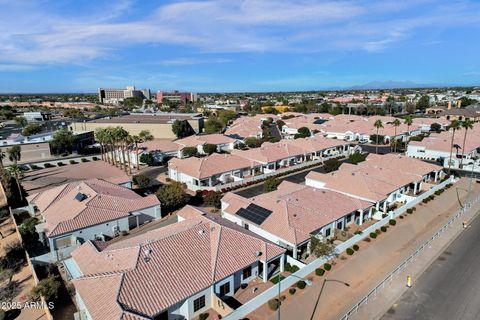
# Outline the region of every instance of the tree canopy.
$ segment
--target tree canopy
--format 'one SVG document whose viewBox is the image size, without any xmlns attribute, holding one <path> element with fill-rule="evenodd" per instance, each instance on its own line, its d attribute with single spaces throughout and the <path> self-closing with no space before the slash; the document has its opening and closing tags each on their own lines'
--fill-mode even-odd
<svg viewBox="0 0 480 320">
<path fill-rule="evenodd" d="M 263 187 L 264 192 L 269 192 L 277 190 L 277 189 L 281 182 L 279 179 L 273 177 L 271 178 L 267 178 L 269 179 L 265 180 Z"/>
<path fill-rule="evenodd" d="M 172 125 L 172 129 L 173 133 L 178 137 L 176 138 L 183 138 L 195 134 L 195 132 L 187 120 L 175 120 L 173 124 Z"/>
<path fill-rule="evenodd" d="M 22 135 L 27 136 L 34 135 L 40 133 L 42 130 L 41 126 L 39 124 L 33 123 L 31 124 L 29 124 L 23 128 L 22 133 Z"/>
<path fill-rule="evenodd" d="M 52 141 L 51 139 L 50 145 L 55 153 L 58 154 L 66 152 L 72 152 L 74 146 L 77 140 L 77 138 L 71 131 L 64 129 L 57 131 L 54 135 Z"/>
<path fill-rule="evenodd" d="M 181 207 L 187 203 L 188 197 L 184 191 L 183 186 L 180 182 L 173 181 L 173 183 L 162 186 L 157 192 L 157 197 L 161 203 L 163 208 L 168 211 Z"/>
</svg>

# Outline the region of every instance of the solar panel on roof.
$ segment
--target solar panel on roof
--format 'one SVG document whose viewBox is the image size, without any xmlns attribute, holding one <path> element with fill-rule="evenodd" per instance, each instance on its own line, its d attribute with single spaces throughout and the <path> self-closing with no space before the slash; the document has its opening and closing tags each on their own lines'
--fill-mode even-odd
<svg viewBox="0 0 480 320">
<path fill-rule="evenodd" d="M 238 215 L 258 225 L 262 224 L 270 215 L 273 212 L 269 210 L 254 204 L 250 204 L 247 208 L 241 208 L 235 213 Z"/>
<path fill-rule="evenodd" d="M 87 198 L 87 196 L 85 194 L 81 193 L 77 193 L 75 197 L 76 200 L 80 202 L 81 202 Z"/>
</svg>

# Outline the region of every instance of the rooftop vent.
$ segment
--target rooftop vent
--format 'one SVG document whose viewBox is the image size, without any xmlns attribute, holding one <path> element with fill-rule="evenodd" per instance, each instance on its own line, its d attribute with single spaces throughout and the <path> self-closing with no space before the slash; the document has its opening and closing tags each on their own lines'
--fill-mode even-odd
<svg viewBox="0 0 480 320">
<path fill-rule="evenodd" d="M 80 202 L 81 202 L 87 198 L 87 195 L 83 194 L 85 193 L 80 193 L 80 192 L 76 194 L 75 199 L 76 200 Z"/>
<path fill-rule="evenodd" d="M 202 229 L 201 229 L 197 232 L 200 234 L 204 234 L 206 232 Z"/>
<path fill-rule="evenodd" d="M 150 261 L 151 249 L 147 249 L 145 250 L 144 251 L 144 260 L 145 262 L 149 262 Z"/>
<path fill-rule="evenodd" d="M 255 253 L 256 257 L 260 257 L 262 254 L 262 252 L 260 251 L 256 251 Z"/>
</svg>

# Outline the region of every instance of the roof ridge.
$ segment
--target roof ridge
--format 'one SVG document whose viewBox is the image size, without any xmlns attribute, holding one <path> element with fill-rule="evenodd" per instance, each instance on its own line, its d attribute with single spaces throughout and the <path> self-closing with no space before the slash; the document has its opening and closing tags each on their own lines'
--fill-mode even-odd
<svg viewBox="0 0 480 320">
<path fill-rule="evenodd" d="M 215 251 L 214 260 L 212 256 L 212 259 L 211 264 L 213 261 L 212 272 L 212 280 L 215 281 L 216 269 L 217 269 L 218 255 L 221 238 L 223 229 L 221 225 L 220 224 L 216 224 L 220 227 L 218 236 L 217 247 L 213 249 L 215 249 Z M 210 232 L 212 232 L 211 230 Z M 211 222 L 210 223 L 211 225 Z"/>
</svg>

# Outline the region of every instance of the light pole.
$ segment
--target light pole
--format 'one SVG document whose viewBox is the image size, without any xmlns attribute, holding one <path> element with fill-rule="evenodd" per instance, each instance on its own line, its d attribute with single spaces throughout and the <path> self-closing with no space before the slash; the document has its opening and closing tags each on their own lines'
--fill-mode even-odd
<svg viewBox="0 0 480 320">
<path fill-rule="evenodd" d="M 280 320 L 280 314 L 281 302 L 280 298 L 281 292 L 281 283 L 282 279 L 280 273 L 277 275 L 278 279 L 278 306 L 277 319 Z M 310 286 L 313 284 L 312 281 L 290 274 L 291 277 L 297 278 L 303 281 L 305 281 L 306 285 Z"/>
<path fill-rule="evenodd" d="M 330 281 L 331 282 L 337 282 L 342 284 L 348 287 L 350 287 L 350 284 L 347 283 L 340 280 L 330 279 L 324 279 L 321 289 L 318 295 L 316 303 L 311 316 L 310 320 L 313 320 L 318 304 L 322 293 L 326 282 Z"/>
</svg>

